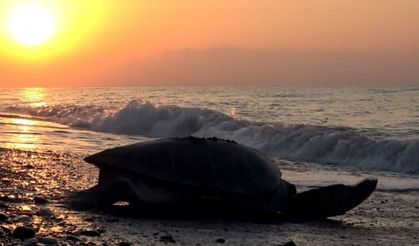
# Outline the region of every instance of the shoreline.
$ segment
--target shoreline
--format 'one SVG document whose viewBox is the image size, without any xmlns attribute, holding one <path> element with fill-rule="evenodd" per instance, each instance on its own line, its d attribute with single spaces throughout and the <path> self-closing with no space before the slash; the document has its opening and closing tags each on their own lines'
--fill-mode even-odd
<svg viewBox="0 0 419 246">
<path fill-rule="evenodd" d="M 283 245 L 291 241 L 298 245 L 419 245 L 419 191 L 401 191 L 397 192 L 377 191 L 361 205 L 345 215 L 326 220 L 305 222 L 256 223 L 213 218 L 203 219 L 194 218 L 176 219 L 146 218 L 129 218 L 106 214 L 101 214 L 73 210 L 67 207 L 64 201 L 69 192 L 86 189 L 94 185 L 97 179 L 97 168 L 84 163 L 78 155 L 48 152 L 34 152 L 5 149 L 0 149 L 0 220 L 2 213 L 7 218 L 0 222 L 0 245 L 17 245 L 35 243 L 33 239 L 20 240 L 13 236 L 14 229 L 20 226 L 25 226 L 33 229 L 38 242 L 55 242 L 61 245 L 164 245 L 168 244 L 181 245 L 218 245 L 223 243 L 227 245 Z"/>
</svg>

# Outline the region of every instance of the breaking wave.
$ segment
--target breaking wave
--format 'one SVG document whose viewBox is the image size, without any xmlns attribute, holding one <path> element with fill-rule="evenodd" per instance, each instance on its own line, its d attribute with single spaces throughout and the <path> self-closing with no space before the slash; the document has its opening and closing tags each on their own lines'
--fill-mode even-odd
<svg viewBox="0 0 419 246">
<path fill-rule="evenodd" d="M 254 147 L 273 157 L 287 159 L 350 166 L 355 166 L 359 168 L 387 170 L 408 173 L 419 173 L 419 140 L 400 141 L 396 140 L 379 140 L 364 135 L 355 129 L 344 127 L 331 127 L 308 125 L 289 125 L 278 123 L 261 123 L 246 121 L 215 111 L 199 108 L 191 108 L 153 104 L 148 101 L 131 101 L 124 107 L 117 109 L 110 109 L 94 106 L 61 106 L 34 108 L 14 107 L 7 107 L 9 112 L 24 114 L 75 127 L 96 131 L 128 135 L 142 135 L 148 137 L 161 138 L 192 135 L 204 137 L 216 136 L 221 138 L 230 139 L 246 145 Z"/>
</svg>

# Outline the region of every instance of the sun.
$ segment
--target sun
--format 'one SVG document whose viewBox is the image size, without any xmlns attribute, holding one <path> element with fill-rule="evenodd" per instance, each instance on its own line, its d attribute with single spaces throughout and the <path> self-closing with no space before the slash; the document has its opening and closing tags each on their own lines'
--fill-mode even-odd
<svg viewBox="0 0 419 246">
<path fill-rule="evenodd" d="M 39 45 L 46 42 L 53 36 L 56 31 L 56 21 L 53 15 L 51 10 L 41 5 L 31 4 L 26 4 L 17 7 L 12 11 L 8 21 L 8 30 L 10 34 L 15 40 L 24 45 L 30 46 L 34 46 Z"/>
</svg>

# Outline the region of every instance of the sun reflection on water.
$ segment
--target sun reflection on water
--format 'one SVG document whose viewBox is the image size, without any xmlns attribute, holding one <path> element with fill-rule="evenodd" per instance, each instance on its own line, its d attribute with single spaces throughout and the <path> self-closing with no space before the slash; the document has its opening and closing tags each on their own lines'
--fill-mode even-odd
<svg viewBox="0 0 419 246">
<path fill-rule="evenodd" d="M 37 120 L 33 120 L 29 118 L 10 118 L 5 120 L 5 123 L 10 125 L 12 128 L 11 136 L 6 147 L 10 148 L 31 150 L 39 148 L 40 143 L 40 138 L 36 128 L 38 127 L 39 123 Z M 47 104 L 45 100 L 47 96 L 47 90 L 44 88 L 25 88 L 19 93 L 20 99 L 23 103 L 32 108 L 47 106 Z"/>
<path fill-rule="evenodd" d="M 8 148 L 20 149 L 24 149 L 29 150 L 38 148 L 38 145 L 40 140 L 38 135 L 34 134 L 35 127 L 37 126 L 37 121 L 32 120 L 28 119 L 9 119 L 9 124 L 14 126 L 14 130 L 16 134 L 12 134 L 12 136 L 7 145 Z"/>
<path fill-rule="evenodd" d="M 31 107 L 40 107 L 47 106 L 47 104 L 45 100 L 47 93 L 47 89 L 43 88 L 26 88 L 22 90 L 21 94 L 21 98 L 22 102 L 26 103 Z"/>
</svg>

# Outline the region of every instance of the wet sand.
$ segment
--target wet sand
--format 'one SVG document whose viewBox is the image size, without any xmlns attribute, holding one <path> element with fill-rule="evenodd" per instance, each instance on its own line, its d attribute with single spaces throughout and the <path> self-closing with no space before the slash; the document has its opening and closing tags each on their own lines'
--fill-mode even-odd
<svg viewBox="0 0 419 246">
<path fill-rule="evenodd" d="M 34 152 L 0 149 L 0 245 L 49 245 L 171 245 L 285 245 L 314 245 L 419 245 L 419 191 L 388 192 L 378 191 L 360 206 L 342 216 L 320 221 L 300 222 L 280 221 L 276 223 L 249 222 L 218 218 L 182 218 L 174 219 L 149 217 L 145 218 L 130 218 L 108 214 L 76 211 L 68 207 L 65 200 L 69 192 L 85 189 L 94 185 L 97 180 L 97 170 L 92 166 L 85 164 L 78 155 L 47 152 Z"/>
</svg>

